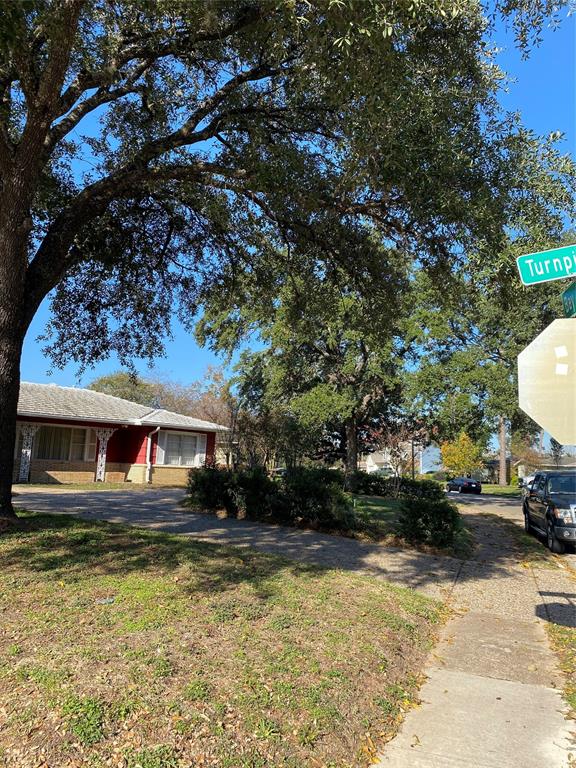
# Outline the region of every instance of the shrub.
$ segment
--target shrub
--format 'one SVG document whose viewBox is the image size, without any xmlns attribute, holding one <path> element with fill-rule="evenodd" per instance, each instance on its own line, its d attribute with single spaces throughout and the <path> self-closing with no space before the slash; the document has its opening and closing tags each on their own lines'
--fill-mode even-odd
<svg viewBox="0 0 576 768">
<path fill-rule="evenodd" d="M 376 495 L 380 496 L 387 495 L 387 491 L 389 483 L 389 478 L 377 473 L 369 473 L 359 470 L 352 475 L 352 487 L 356 493 L 364 495 Z"/>
<path fill-rule="evenodd" d="M 251 519 L 290 524 L 303 524 L 327 528 L 344 530 L 354 527 L 354 518 L 349 497 L 343 490 L 343 476 L 341 472 L 323 468 L 299 468 L 288 470 L 285 475 L 275 481 L 269 478 L 263 467 L 238 471 L 221 470 L 209 467 L 189 471 L 188 494 L 191 505 L 212 511 L 225 509 L 229 516 L 242 516 Z"/>
<path fill-rule="evenodd" d="M 192 506 L 196 506 L 206 510 L 215 511 L 221 509 L 227 509 L 230 503 L 229 492 L 231 484 L 232 475 L 230 471 L 209 466 L 190 470 L 188 477 L 187 493 Z"/>
<path fill-rule="evenodd" d="M 289 510 L 289 518 L 294 521 L 300 521 L 310 525 L 345 530 L 351 530 L 354 526 L 354 517 L 349 497 L 343 490 L 343 478 L 342 473 L 326 468 L 295 468 L 288 471 L 282 480 L 283 500 L 282 505 Z"/>
<path fill-rule="evenodd" d="M 409 478 L 401 478 L 399 489 L 399 496 L 403 498 L 425 499 L 432 501 L 441 501 L 445 499 L 445 495 L 443 487 L 437 482 L 433 480 L 413 480 Z"/>
<path fill-rule="evenodd" d="M 404 477 L 386 477 L 377 473 L 370 473 L 359 471 L 354 474 L 353 481 L 356 492 L 360 494 L 386 496 L 405 498 L 419 498 L 439 501 L 444 498 L 443 486 L 434 480 L 428 479 L 415 480 Z"/>
<path fill-rule="evenodd" d="M 229 509 L 226 510 L 237 516 L 248 517 L 251 519 L 260 520 L 268 519 L 272 516 L 278 505 L 280 490 L 277 484 L 269 478 L 265 470 L 260 467 L 231 472 L 231 481 L 227 492 L 230 499 Z"/>
<path fill-rule="evenodd" d="M 450 547 L 455 544 L 456 536 L 462 529 L 462 520 L 457 507 L 445 498 L 440 501 L 425 499 L 410 498 L 403 501 L 398 520 L 399 530 L 402 536 L 411 542 L 429 544 L 436 547 Z"/>
</svg>

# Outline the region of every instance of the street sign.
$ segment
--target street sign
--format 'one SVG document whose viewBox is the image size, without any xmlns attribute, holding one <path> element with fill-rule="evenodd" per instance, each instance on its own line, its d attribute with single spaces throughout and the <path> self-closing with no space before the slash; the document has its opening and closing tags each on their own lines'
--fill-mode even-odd
<svg viewBox="0 0 576 768">
<path fill-rule="evenodd" d="M 561 295 L 562 299 L 565 316 L 568 318 L 574 317 L 576 314 L 576 282 L 570 285 Z"/>
<path fill-rule="evenodd" d="M 517 257 L 517 265 L 523 285 L 531 285 L 554 280 L 576 277 L 576 244 L 563 247 Z"/>
<path fill-rule="evenodd" d="M 518 355 L 518 383 L 520 408 L 562 445 L 576 445 L 576 318 L 555 320 L 530 344 Z"/>
</svg>

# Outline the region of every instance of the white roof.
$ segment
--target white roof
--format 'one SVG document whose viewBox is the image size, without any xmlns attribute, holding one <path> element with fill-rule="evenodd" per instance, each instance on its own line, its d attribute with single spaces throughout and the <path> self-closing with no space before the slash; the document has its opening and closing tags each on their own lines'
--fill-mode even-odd
<svg viewBox="0 0 576 768">
<path fill-rule="evenodd" d="M 18 405 L 18 417 L 53 418 L 76 421 L 92 421 L 110 423 L 119 423 L 127 425 L 146 425 L 191 430 L 214 431 L 226 431 L 227 427 L 184 415 L 135 403 L 127 400 L 92 390 L 72 387 L 64 387 L 51 384 L 40 384 L 21 381 Z"/>
</svg>

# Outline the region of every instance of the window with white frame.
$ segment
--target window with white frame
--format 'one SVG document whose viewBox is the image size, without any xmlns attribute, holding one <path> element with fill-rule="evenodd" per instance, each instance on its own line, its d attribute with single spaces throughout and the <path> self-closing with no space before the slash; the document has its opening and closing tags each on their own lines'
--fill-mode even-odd
<svg viewBox="0 0 576 768">
<path fill-rule="evenodd" d="M 83 461 L 90 462 L 95 460 L 96 454 L 96 434 L 93 429 L 85 428 L 74 428 L 42 425 L 34 437 L 34 446 L 33 457 L 37 459 L 71 461 Z"/>
<path fill-rule="evenodd" d="M 201 465 L 205 459 L 206 441 L 206 435 L 163 430 L 159 433 L 158 444 L 158 448 L 156 460 L 157 464 L 173 466 L 185 466 L 192 467 Z"/>
</svg>

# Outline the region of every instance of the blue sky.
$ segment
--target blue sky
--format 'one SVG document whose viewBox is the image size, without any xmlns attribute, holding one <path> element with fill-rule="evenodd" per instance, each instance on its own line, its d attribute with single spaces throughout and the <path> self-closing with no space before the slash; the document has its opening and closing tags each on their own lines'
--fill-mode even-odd
<svg viewBox="0 0 576 768">
<path fill-rule="evenodd" d="M 558 30 L 545 29 L 543 41 L 539 48 L 532 50 L 530 57 L 524 61 L 514 46 L 513 36 L 503 28 L 499 29 L 493 39 L 497 46 L 503 49 L 498 58 L 501 67 L 515 79 L 500 99 L 507 110 L 520 111 L 525 125 L 541 135 L 558 130 L 566 135 L 560 148 L 576 157 L 576 16 L 564 18 Z M 49 315 L 46 301 L 38 313 L 26 337 L 21 368 L 22 379 L 27 381 L 48 382 L 64 385 L 85 385 L 97 376 L 117 370 L 120 366 L 114 357 L 79 376 L 75 365 L 68 365 L 63 370 L 53 369 L 50 375 L 51 363 L 41 352 L 42 345 L 36 339 L 43 331 Z M 201 378 L 208 366 L 222 364 L 223 360 L 218 358 L 208 350 L 200 348 L 183 328 L 175 323 L 173 338 L 166 343 L 166 357 L 157 361 L 156 368 L 170 378 L 185 383 Z M 146 363 L 137 361 L 137 369 L 145 375 L 148 369 Z"/>
</svg>

